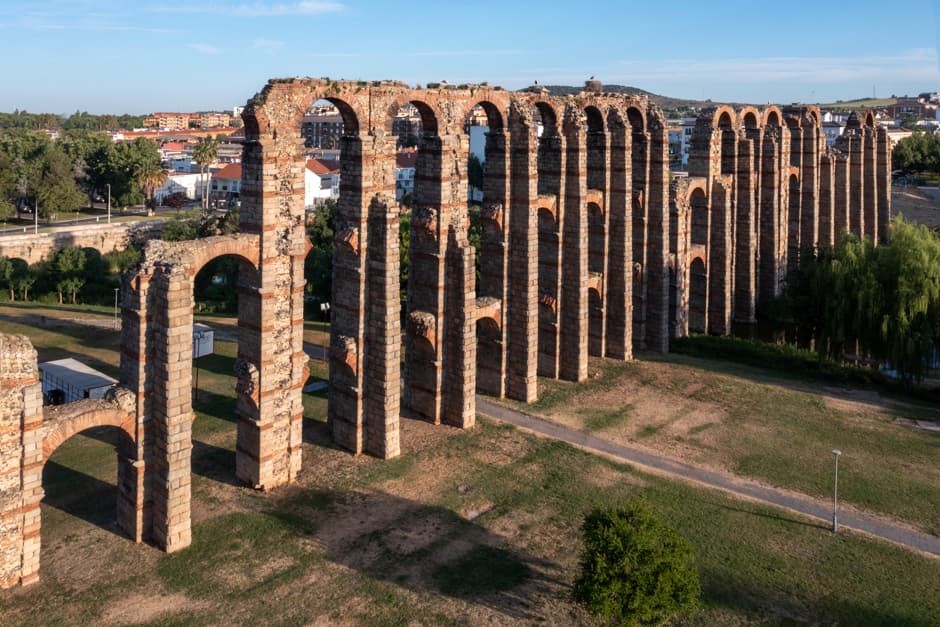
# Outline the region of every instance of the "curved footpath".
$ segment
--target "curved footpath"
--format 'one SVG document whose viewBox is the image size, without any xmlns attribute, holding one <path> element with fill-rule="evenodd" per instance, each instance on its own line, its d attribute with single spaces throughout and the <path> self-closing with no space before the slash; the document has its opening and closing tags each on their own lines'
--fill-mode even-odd
<svg viewBox="0 0 940 627">
<path fill-rule="evenodd" d="M 822 520 L 831 526 L 832 508 L 814 499 L 765 486 L 756 482 L 701 468 L 664 456 L 608 441 L 532 415 L 498 404 L 479 396 L 477 400 L 477 414 L 511 424 L 536 434 L 564 442 L 588 451 L 598 453 L 651 470 L 655 473 L 697 483 L 745 498 Z M 940 538 L 903 527 L 863 514 L 840 511 L 838 517 L 838 525 L 940 558 Z"/>
</svg>

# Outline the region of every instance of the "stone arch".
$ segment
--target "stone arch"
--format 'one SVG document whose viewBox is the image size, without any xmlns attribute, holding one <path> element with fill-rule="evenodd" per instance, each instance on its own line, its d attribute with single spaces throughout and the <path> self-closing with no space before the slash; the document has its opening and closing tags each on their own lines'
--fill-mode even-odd
<svg viewBox="0 0 940 627">
<path fill-rule="evenodd" d="M 738 110 L 737 117 L 742 128 L 747 129 L 758 129 L 762 124 L 761 115 L 757 108 L 752 106 L 745 106 Z"/>
<path fill-rule="evenodd" d="M 768 106 L 763 109 L 761 115 L 761 127 L 781 127 L 782 125 L 783 115 L 780 109 L 775 106 Z"/>
<path fill-rule="evenodd" d="M 800 204 L 801 189 L 799 173 L 793 167 L 787 179 L 788 184 L 787 231 L 787 268 L 788 272 L 795 270 L 799 262 L 801 243 L 801 219 Z"/>
<path fill-rule="evenodd" d="M 498 392 L 502 389 L 503 371 L 501 367 L 503 351 L 503 335 L 501 325 L 494 315 L 486 315 L 477 318 L 476 325 L 477 359 L 476 364 L 477 371 L 476 382 L 476 388 L 478 392 L 492 395 L 494 390 Z"/>
<path fill-rule="evenodd" d="M 131 442 L 136 441 L 136 417 L 128 411 L 109 407 L 105 408 L 93 407 L 58 423 L 46 433 L 43 439 L 43 461 L 47 461 L 59 446 L 74 435 L 91 428 L 106 426 L 115 427 L 123 432 Z"/>
<path fill-rule="evenodd" d="M 708 327 L 707 315 L 708 309 L 708 277 L 707 266 L 702 255 L 694 255 L 691 260 L 689 268 L 689 308 L 688 323 L 690 332 L 706 333 Z"/>
<path fill-rule="evenodd" d="M 875 118 L 874 113 L 871 109 L 867 109 L 864 114 L 864 126 L 871 127 L 876 127 L 876 122 Z"/>
</svg>

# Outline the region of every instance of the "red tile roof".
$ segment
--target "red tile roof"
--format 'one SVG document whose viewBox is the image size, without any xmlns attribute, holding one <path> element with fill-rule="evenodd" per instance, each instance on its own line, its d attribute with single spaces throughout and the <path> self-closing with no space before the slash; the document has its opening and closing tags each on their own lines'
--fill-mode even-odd
<svg viewBox="0 0 940 627">
<path fill-rule="evenodd" d="M 241 179 L 242 173 L 242 165 L 239 163 L 232 163 L 227 165 L 215 174 L 212 178 L 231 180 Z"/>
<path fill-rule="evenodd" d="M 338 168 L 331 167 L 331 164 L 317 159 L 308 159 L 306 164 L 307 169 L 313 173 L 322 176 L 329 174 L 338 172 Z"/>
</svg>

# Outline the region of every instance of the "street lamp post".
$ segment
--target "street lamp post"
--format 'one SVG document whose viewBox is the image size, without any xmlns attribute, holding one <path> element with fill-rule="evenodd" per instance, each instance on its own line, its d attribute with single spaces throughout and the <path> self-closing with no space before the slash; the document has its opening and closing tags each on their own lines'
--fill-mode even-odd
<svg viewBox="0 0 940 627">
<path fill-rule="evenodd" d="M 119 329 L 118 316 L 118 306 L 119 288 L 114 288 L 114 328 L 115 330 Z"/>
<path fill-rule="evenodd" d="M 35 200 L 34 207 L 34 234 L 38 234 L 38 220 L 39 206 L 38 195 Z"/>
<path fill-rule="evenodd" d="M 834 489 L 833 498 L 833 509 L 832 524 L 834 533 L 838 532 L 837 508 L 838 480 L 838 468 L 839 456 L 841 455 L 841 451 L 833 448 L 832 453 L 835 459 Z"/>
<path fill-rule="evenodd" d="M 107 195 L 107 214 L 108 224 L 111 225 L 111 187 L 110 183 L 106 183 Z"/>
</svg>

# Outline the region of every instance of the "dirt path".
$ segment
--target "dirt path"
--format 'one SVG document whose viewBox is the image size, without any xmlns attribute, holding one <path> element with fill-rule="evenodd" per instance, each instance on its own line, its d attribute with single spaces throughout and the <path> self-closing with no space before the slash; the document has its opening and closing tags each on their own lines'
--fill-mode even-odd
<svg viewBox="0 0 940 627">
<path fill-rule="evenodd" d="M 900 187 L 894 186 L 892 190 L 892 215 L 902 214 L 907 221 L 924 224 L 931 228 L 940 228 L 940 189 L 931 187 L 918 188 L 914 187 Z"/>
<path fill-rule="evenodd" d="M 832 523 L 832 505 L 800 494 L 773 488 L 727 474 L 701 468 L 664 456 L 608 441 L 492 402 L 478 396 L 477 409 L 479 414 L 511 424 L 536 434 L 565 442 L 582 449 L 612 457 L 670 477 L 697 483 L 727 492 L 739 497 L 753 500 Z M 839 512 L 838 519 L 840 525 L 926 554 L 940 557 L 940 538 L 916 531 L 859 512 Z"/>
</svg>

